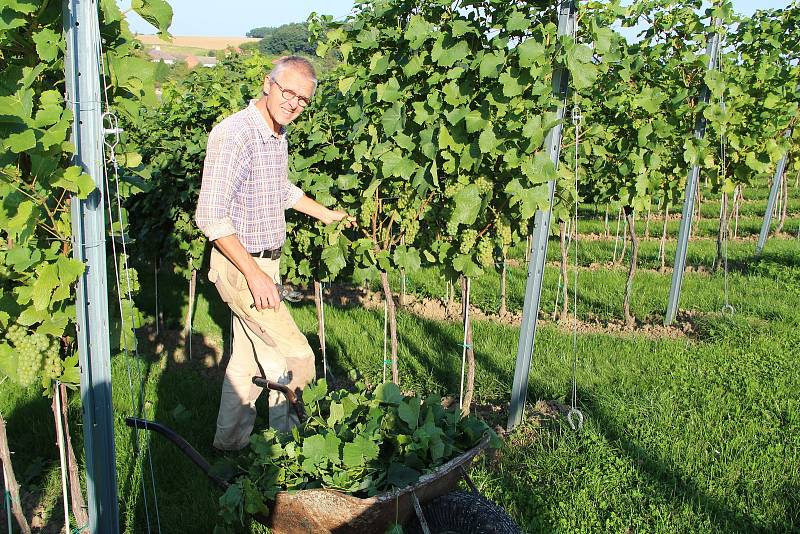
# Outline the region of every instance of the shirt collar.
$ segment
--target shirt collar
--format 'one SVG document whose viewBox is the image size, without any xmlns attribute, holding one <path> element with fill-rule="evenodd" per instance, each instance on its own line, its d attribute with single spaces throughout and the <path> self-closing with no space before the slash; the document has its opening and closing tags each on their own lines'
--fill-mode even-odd
<svg viewBox="0 0 800 534">
<path fill-rule="evenodd" d="M 270 127 L 258 108 L 256 107 L 257 99 L 251 99 L 247 109 L 248 112 L 256 124 L 259 131 L 262 137 L 265 141 L 269 140 L 270 138 L 281 139 L 285 137 L 285 128 L 281 127 L 279 132 L 274 132 Z"/>
</svg>

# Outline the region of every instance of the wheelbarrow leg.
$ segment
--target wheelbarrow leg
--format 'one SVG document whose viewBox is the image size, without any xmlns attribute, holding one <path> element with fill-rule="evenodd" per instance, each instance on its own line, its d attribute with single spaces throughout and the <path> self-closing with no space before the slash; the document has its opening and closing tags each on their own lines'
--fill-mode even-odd
<svg viewBox="0 0 800 534">
<path fill-rule="evenodd" d="M 414 507 L 419 523 L 424 534 L 431 534 L 429 527 L 425 518 L 419 501 L 417 497 L 415 492 L 412 492 L 412 496 Z"/>
<path fill-rule="evenodd" d="M 475 493 L 479 493 L 479 492 L 476 486 L 467 473 L 463 466 L 459 468 L 461 469 L 460 470 L 464 480 L 471 489 L 471 491 Z"/>
</svg>

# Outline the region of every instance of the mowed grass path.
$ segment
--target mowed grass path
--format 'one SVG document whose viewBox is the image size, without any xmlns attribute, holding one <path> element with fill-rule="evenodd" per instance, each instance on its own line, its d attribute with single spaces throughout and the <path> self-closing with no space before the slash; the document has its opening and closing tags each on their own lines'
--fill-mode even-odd
<svg viewBox="0 0 800 534">
<path fill-rule="evenodd" d="M 652 338 L 638 332 L 621 336 L 602 333 L 581 334 L 578 339 L 578 399 L 587 421 L 582 432 L 576 434 L 560 421 L 539 423 L 532 405 L 537 399 L 568 403 L 573 342 L 568 328 L 544 323 L 538 332 L 528 391 L 527 422 L 506 438 L 507 447 L 492 458 L 483 456 L 470 473 L 485 495 L 503 505 L 527 532 L 792 532 L 800 529 L 800 329 L 800 240 L 771 238 L 761 261 L 751 259 L 752 241 L 732 244 L 731 302 L 738 310 L 732 318 L 721 317 L 723 274 L 687 272 L 681 306 L 696 311 L 693 337 Z M 143 343 L 141 357 L 114 357 L 114 389 L 121 516 L 125 532 L 148 532 L 170 532 L 210 532 L 216 520 L 218 491 L 178 450 L 159 436 L 152 436 L 148 453 L 135 457 L 131 432 L 123 424 L 143 383 L 146 416 L 172 426 L 210 459 L 220 385 L 219 368 L 205 366 L 200 358 L 184 362 L 168 339 L 160 356 Z M 48 400 L 5 383 L 0 386 L 0 409 L 7 419 L 17 472 L 28 490 L 41 486 L 41 504 L 54 524 L 59 522 L 59 476 Z M 398 318 L 402 388 L 456 395 L 459 387 L 461 325 L 456 323 L 425 320 L 401 311 Z M 328 358 L 337 377 L 357 368 L 369 381 L 378 382 L 382 375 L 383 311 L 326 306 Z M 487 321 L 475 322 L 476 404 L 504 407 L 509 400 L 519 329 Z M 625 267 L 581 272 L 579 313 L 609 319 L 621 316 Z M 229 316 L 210 285 L 201 282 L 194 324 L 194 352 L 196 356 L 226 345 Z M 642 319 L 663 314 L 670 274 L 648 270 L 636 275 L 633 312 Z M 169 327 L 176 328 L 185 309 L 185 284 L 162 276 L 160 289 Z M 407 279 L 409 293 L 441 298 L 445 286 L 436 271 L 420 271 Z M 497 303 L 497 274 L 475 280 L 474 303 L 490 312 Z M 293 305 L 292 312 L 314 348 L 318 345 L 315 310 L 311 304 Z M 520 309 L 525 275 L 522 267 L 511 271 L 510 307 Z M 711 264 L 714 244 L 698 241 L 690 245 L 690 263 Z M 74 394 L 70 408 L 74 444 L 82 456 L 79 398 Z M 557 280 L 557 268 L 548 267 L 542 307 L 551 311 Z M 614 243 L 584 244 L 584 251 L 601 261 Z M 142 312 L 153 314 L 152 293 L 141 297 Z M 142 287 L 153 288 L 152 273 L 142 268 Z M 263 532 L 262 527 L 247 524 L 241 532 Z"/>
</svg>

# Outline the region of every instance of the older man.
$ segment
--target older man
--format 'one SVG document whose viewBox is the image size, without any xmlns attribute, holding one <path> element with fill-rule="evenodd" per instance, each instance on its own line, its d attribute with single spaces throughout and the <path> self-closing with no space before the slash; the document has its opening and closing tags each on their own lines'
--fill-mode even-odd
<svg viewBox="0 0 800 534">
<path fill-rule="evenodd" d="M 309 104 L 316 87 L 314 67 L 304 58 L 292 56 L 279 59 L 264 81 L 262 98 L 250 102 L 247 108 L 225 119 L 212 130 L 209 136 L 200 195 L 195 217 L 198 226 L 213 244 L 209 277 L 233 312 L 233 351 L 224 378 L 214 446 L 222 450 L 238 450 L 248 445 L 256 414 L 255 403 L 262 390 L 251 382 L 252 377 L 262 375 L 299 391 L 315 377 L 314 353 L 280 299 L 275 282 L 278 275 L 281 248 L 286 238 L 285 209 L 292 208 L 328 223 L 348 217 L 346 213 L 328 209 L 307 196 L 288 179 L 288 155 L 285 126 L 297 118 Z M 296 418 L 284 398 L 277 392 L 269 391 L 269 421 L 271 427 L 285 431 L 296 423 Z"/>
</svg>

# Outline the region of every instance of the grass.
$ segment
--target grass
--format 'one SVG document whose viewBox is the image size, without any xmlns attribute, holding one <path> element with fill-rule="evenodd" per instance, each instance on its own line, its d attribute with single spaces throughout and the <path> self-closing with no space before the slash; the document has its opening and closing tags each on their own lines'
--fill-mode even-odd
<svg viewBox="0 0 800 534">
<path fill-rule="evenodd" d="M 508 446 L 493 457 L 483 456 L 470 473 L 484 495 L 503 505 L 527 532 L 796 532 L 800 527 L 800 374 L 797 363 L 800 352 L 800 244 L 795 238 L 771 238 L 760 261 L 752 259 L 753 241 L 731 243 L 730 299 L 738 312 L 731 318 L 721 316 L 723 275 L 694 270 L 685 274 L 681 308 L 693 310 L 694 334 L 690 337 L 653 336 L 639 330 L 621 336 L 600 332 L 578 335 L 578 405 L 587 418 L 583 432 L 573 433 L 562 420 L 536 417 L 532 403 L 539 399 L 568 403 L 573 342 L 568 329 L 547 322 L 539 325 L 529 387 L 527 421 L 506 438 Z M 209 458 L 218 458 L 211 449 L 221 380 L 219 368 L 200 357 L 186 362 L 171 333 L 160 355 L 143 343 L 140 357 L 117 355 L 112 362 L 121 522 L 125 532 L 140 532 L 157 530 L 156 507 L 162 532 L 209 532 L 216 519 L 218 491 L 185 456 L 160 436 L 141 436 L 144 455 L 135 456 L 132 435 L 123 418 L 132 413 L 141 387 L 144 394 L 144 415 L 171 426 Z M 33 506 L 39 504 L 52 525 L 60 522 L 59 479 L 48 399 L 5 382 L 0 387 L 0 409 L 7 420 L 15 467 Z M 461 325 L 423 319 L 400 310 L 398 318 L 401 380 L 403 388 L 449 394 L 459 392 Z M 356 368 L 374 383 L 382 378 L 383 312 L 360 308 L 326 306 L 328 355 L 335 376 Z M 476 359 L 476 404 L 504 406 L 509 400 L 519 329 L 486 320 L 474 324 Z M 608 320 L 621 317 L 622 294 L 626 272 L 624 266 L 580 271 L 580 316 Z M 671 274 L 656 272 L 658 241 L 643 241 L 633 300 L 634 315 L 657 322 L 663 314 Z M 194 355 L 226 349 L 229 314 L 208 282 L 200 281 L 194 324 Z M 178 329 L 186 307 L 185 283 L 162 273 L 159 289 L 168 329 Z M 406 279 L 409 293 L 441 299 L 444 283 L 437 271 L 424 268 Z M 497 308 L 498 276 L 490 273 L 474 281 L 473 303 L 490 312 Z M 581 242 L 581 261 L 584 266 L 610 261 L 614 240 Z M 311 304 L 293 305 L 293 315 L 313 346 L 317 346 L 315 310 Z M 713 240 L 696 240 L 689 246 L 689 265 L 709 266 L 716 250 Z M 513 267 L 509 287 L 509 308 L 521 310 L 526 273 L 524 267 Z M 140 308 L 149 321 L 154 311 L 152 270 L 142 268 Z M 70 417 L 74 445 L 82 457 L 80 398 L 71 396 Z M 547 267 L 542 299 L 542 310 L 551 311 L 557 286 L 557 268 Z M 266 532 L 261 526 L 247 524 L 240 532 Z M 551 241 L 550 260 L 556 260 L 557 241 Z M 676 245 L 671 241 L 667 250 L 669 264 Z"/>
</svg>

